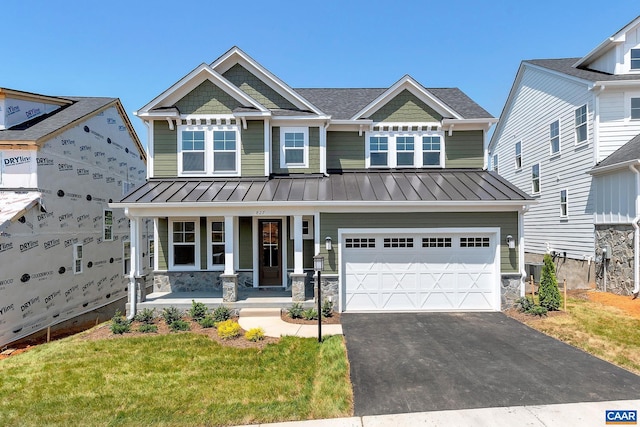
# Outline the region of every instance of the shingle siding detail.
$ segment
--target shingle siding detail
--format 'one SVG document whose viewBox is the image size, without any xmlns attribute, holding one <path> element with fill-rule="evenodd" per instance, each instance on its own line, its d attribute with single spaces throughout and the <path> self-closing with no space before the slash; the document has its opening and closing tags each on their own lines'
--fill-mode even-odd
<svg viewBox="0 0 640 427">
<path fill-rule="evenodd" d="M 240 103 L 209 80 L 206 80 L 180 100 L 175 104 L 181 114 L 231 114 L 234 108 L 241 106 Z"/>
<path fill-rule="evenodd" d="M 262 105 L 270 109 L 297 109 L 294 105 L 283 97 L 257 77 L 239 64 L 236 64 L 222 75 L 241 90 L 250 96 Z"/>
<path fill-rule="evenodd" d="M 437 122 L 441 120 L 442 116 L 407 90 L 404 90 L 377 111 L 371 115 L 371 119 L 375 122 Z"/>
</svg>

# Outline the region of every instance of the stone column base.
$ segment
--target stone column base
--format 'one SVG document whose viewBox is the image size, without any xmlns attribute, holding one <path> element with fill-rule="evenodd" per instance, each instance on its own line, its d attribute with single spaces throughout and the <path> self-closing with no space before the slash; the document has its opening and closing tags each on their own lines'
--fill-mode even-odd
<svg viewBox="0 0 640 427">
<path fill-rule="evenodd" d="M 229 274 L 231 275 L 222 274 L 220 277 L 222 281 L 223 289 L 223 302 L 236 302 L 238 298 L 238 274 Z"/>
<path fill-rule="evenodd" d="M 305 282 L 307 274 L 303 273 L 299 274 L 295 273 L 290 273 L 291 282 L 292 302 L 305 302 Z"/>
<path fill-rule="evenodd" d="M 146 275 L 135 276 L 135 284 L 137 292 L 138 300 L 138 302 L 142 302 L 146 301 Z"/>
</svg>

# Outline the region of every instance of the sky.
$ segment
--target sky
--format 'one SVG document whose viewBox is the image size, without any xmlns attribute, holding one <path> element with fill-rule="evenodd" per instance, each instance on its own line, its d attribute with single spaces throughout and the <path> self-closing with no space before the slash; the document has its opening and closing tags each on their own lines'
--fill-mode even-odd
<svg viewBox="0 0 640 427">
<path fill-rule="evenodd" d="M 56 96 L 102 96 L 119 98 L 145 147 L 147 135 L 144 123 L 133 114 L 200 64 L 212 62 L 233 46 L 237 46 L 293 88 L 332 87 L 389 87 L 407 73 L 426 87 L 458 87 L 494 116 L 499 117 L 521 61 L 527 59 L 581 57 L 640 14 L 637 0 L 614 0 L 607 2 L 589 0 L 483 1 L 473 0 L 439 1 L 424 0 L 260 1 L 224 2 L 212 0 L 153 1 L 141 0 L 84 1 L 68 0 L 7 0 L 0 4 L 2 43 L 0 58 L 0 87 Z"/>
</svg>

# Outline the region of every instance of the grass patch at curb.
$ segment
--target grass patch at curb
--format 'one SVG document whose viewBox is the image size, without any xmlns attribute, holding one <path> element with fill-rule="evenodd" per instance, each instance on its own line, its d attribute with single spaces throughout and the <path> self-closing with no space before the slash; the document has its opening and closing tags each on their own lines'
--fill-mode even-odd
<svg viewBox="0 0 640 427">
<path fill-rule="evenodd" d="M 70 338 L 43 345 L 23 354 L 0 361 L 0 425 L 82 425 L 103 426 L 156 425 L 177 426 L 228 425 L 349 416 L 352 412 L 352 397 L 344 342 L 341 336 L 330 337 L 322 345 L 313 339 L 286 337 L 261 349 L 241 349 L 223 346 L 202 335 L 183 333 L 170 335 L 86 341 Z"/>
</svg>

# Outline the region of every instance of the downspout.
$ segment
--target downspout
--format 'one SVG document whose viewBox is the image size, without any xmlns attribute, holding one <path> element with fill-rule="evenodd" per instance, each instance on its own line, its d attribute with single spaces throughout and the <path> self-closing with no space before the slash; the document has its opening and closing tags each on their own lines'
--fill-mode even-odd
<svg viewBox="0 0 640 427">
<path fill-rule="evenodd" d="M 634 287 L 633 291 L 634 299 L 637 298 L 640 291 L 640 228 L 639 224 L 640 218 L 640 172 L 636 166 L 637 165 L 629 165 L 630 168 L 636 177 L 636 184 L 635 189 L 636 189 L 635 212 L 636 215 L 632 221 L 632 225 L 634 229 Z"/>
</svg>

